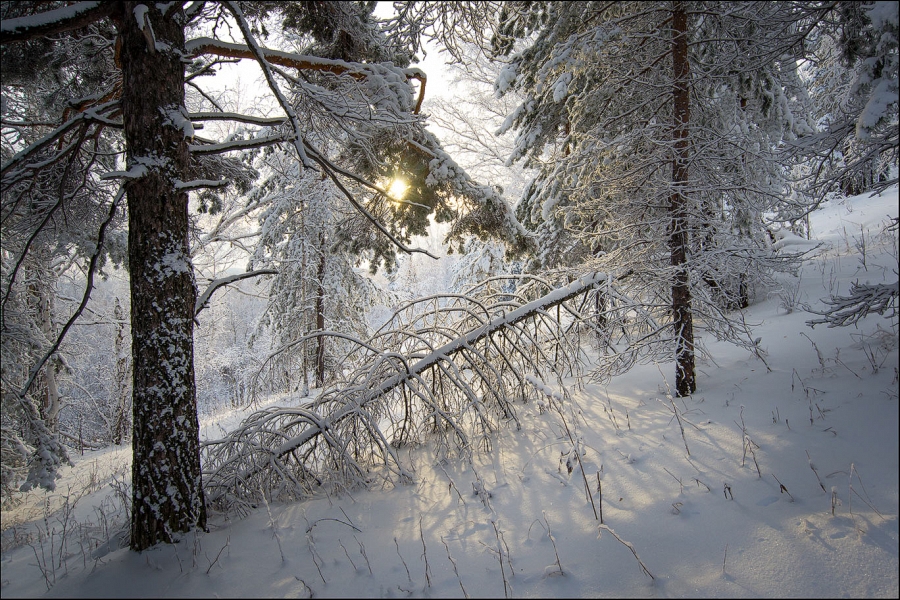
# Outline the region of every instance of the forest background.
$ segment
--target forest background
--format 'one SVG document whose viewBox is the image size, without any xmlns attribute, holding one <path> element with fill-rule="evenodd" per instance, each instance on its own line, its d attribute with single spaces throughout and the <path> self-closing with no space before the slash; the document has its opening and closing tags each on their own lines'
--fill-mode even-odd
<svg viewBox="0 0 900 600">
<path fill-rule="evenodd" d="M 765 352 L 745 312 L 772 293 L 809 258 L 808 249 L 790 241 L 810 237 L 814 211 L 847 195 L 888 190 L 897 180 L 897 11 L 894 3 L 395 3 L 393 14 L 375 13 L 375 3 L 3 3 L 3 503 L 12 508 L 35 486 L 52 490 L 74 453 L 132 442 L 129 546 L 139 551 L 207 526 L 208 510 L 242 513 L 263 500 L 283 500 L 412 478 L 399 456 L 404 448 L 435 442 L 445 457 L 467 458 L 516 418 L 515 403 L 537 401 L 553 382 L 583 372 L 594 382 L 609 382 L 644 364 L 670 369 L 672 399 L 692 397 L 698 390 L 697 361 L 715 360 L 712 342 L 729 342 L 765 363 Z M 871 313 L 888 314 L 896 337 L 896 268 L 880 281 L 827 290 L 825 305 L 809 308 L 813 325 L 852 326 Z M 428 39 L 456 62 L 462 97 L 427 103 L 428 74 L 411 65 Z M 274 398 L 304 400 L 292 410 L 260 411 L 218 440 L 200 442 L 200 418 Z M 262 73 L 260 97 L 203 81 L 233 61 L 254 61 Z"/>
</svg>

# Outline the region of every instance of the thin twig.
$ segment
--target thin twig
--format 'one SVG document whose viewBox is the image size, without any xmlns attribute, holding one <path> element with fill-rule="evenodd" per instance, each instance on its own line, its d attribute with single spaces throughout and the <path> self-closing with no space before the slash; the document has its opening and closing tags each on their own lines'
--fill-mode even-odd
<svg viewBox="0 0 900 600">
<path fill-rule="evenodd" d="M 677 477 L 673 474 L 666 468 L 664 466 L 664 470 L 671 476 L 680 484 L 681 492 L 683 495 L 683 484 L 682 480 Z"/>
<path fill-rule="evenodd" d="M 814 473 L 820 486 L 823 491 L 827 493 L 827 491 L 824 485 L 819 476 L 816 468 L 813 464 L 811 457 L 807 449 L 806 453 L 808 457 L 809 466 Z"/>
<path fill-rule="evenodd" d="M 603 520 L 602 505 L 602 487 L 600 475 L 600 472 L 597 472 L 597 485 L 598 499 L 599 519 L 601 524 L 605 523 Z"/>
<path fill-rule="evenodd" d="M 312 529 L 321 521 L 335 521 L 343 524 L 348 526 L 352 528 L 356 531 L 361 533 L 361 530 L 350 523 L 341 520 L 336 518 L 324 518 L 316 520 L 312 525 L 310 525 L 306 532 L 307 534 L 311 533 Z"/>
<path fill-rule="evenodd" d="M 357 542 L 359 546 L 361 555 L 362 555 L 366 562 L 370 575 L 374 575 L 369 561 L 366 553 L 364 545 L 354 535 L 354 538 Z"/>
<path fill-rule="evenodd" d="M 553 546 L 556 559 L 556 563 L 558 568 L 558 572 L 561 576 L 565 574 L 563 569 L 561 563 L 559 556 L 557 547 L 551 531 L 550 524 L 545 512 L 543 510 L 542 512 L 545 522 L 547 526 L 547 534 Z"/>
<path fill-rule="evenodd" d="M 777 477 L 773 474 L 772 475 L 780 485 L 780 491 L 783 493 L 787 493 L 793 503 L 795 500 L 793 496 L 792 496 L 784 484 L 780 482 Z"/>
<path fill-rule="evenodd" d="M 206 571 L 206 574 L 209 574 L 210 571 L 219 559 L 223 551 L 229 546 L 230 542 L 230 536 L 227 536 L 225 545 L 221 548 L 216 557 L 211 563 L 209 567 Z"/>
<path fill-rule="evenodd" d="M 507 578 L 503 560 L 503 547 L 500 538 L 498 529 L 495 521 L 491 521 L 497 538 L 498 544 L 497 550 L 498 554 L 498 558 L 501 568 L 501 573 L 504 585 L 504 589 L 505 597 L 510 598 L 511 589 Z"/>
<path fill-rule="evenodd" d="M 624 540 L 615 533 L 611 528 L 604 524 L 600 524 L 598 529 L 606 530 L 616 539 L 630 550 L 638 562 L 643 573 L 655 580 L 655 578 L 642 561 L 638 555 L 634 547 L 631 543 Z"/>
<path fill-rule="evenodd" d="M 346 548 L 343 544 L 341 539 L 339 537 L 339 545 L 340 545 L 351 564 L 355 572 L 357 568 L 355 564 L 349 554 L 349 553 Z"/>
<path fill-rule="evenodd" d="M 711 492 L 711 488 L 708 485 L 701 481 L 697 478 L 691 478 L 698 484 L 698 488 L 701 484 L 702 485 L 706 488 L 708 492 Z"/>
<path fill-rule="evenodd" d="M 449 547 L 442 536 L 440 538 L 446 549 L 448 559 L 453 567 L 454 572 L 456 575 L 460 586 L 465 598 L 468 600 L 469 596 L 464 587 L 459 574 L 456 562 L 455 562 L 450 553 Z"/>
<path fill-rule="evenodd" d="M 685 447 L 688 457 L 691 456 L 686 439 L 684 428 L 681 417 L 678 412 L 677 408 L 672 399 L 673 398 L 669 398 L 671 404 L 676 418 L 678 422 L 680 428 L 681 434 Z"/>
<path fill-rule="evenodd" d="M 887 519 L 870 503 L 870 499 L 864 485 L 858 472 L 855 468 L 855 464 L 851 464 L 851 480 L 850 489 L 852 493 L 856 493 L 856 495 L 876 513 L 880 517 L 884 520 Z M 866 498 L 864 498 L 853 488 L 852 483 L 852 474 L 855 472 L 865 494 L 866 494 Z"/>
<path fill-rule="evenodd" d="M 422 517 L 421 515 L 419 521 L 420 537 L 423 548 L 422 558 L 425 563 L 425 575 L 427 587 L 431 588 L 431 579 L 430 568 L 428 563 L 426 546 L 423 529 L 422 522 Z"/>
<path fill-rule="evenodd" d="M 397 553 L 401 560 L 406 570 L 409 582 L 413 583 L 408 567 L 400 552 L 399 545 L 396 537 L 394 537 L 395 544 Z"/>
</svg>

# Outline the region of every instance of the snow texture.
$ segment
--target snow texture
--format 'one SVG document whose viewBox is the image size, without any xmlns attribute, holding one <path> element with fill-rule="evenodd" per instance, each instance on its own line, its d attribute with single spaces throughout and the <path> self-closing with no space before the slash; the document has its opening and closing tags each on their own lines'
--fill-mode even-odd
<svg viewBox="0 0 900 600">
<path fill-rule="evenodd" d="M 263 502 L 243 520 L 212 519 L 209 533 L 188 534 L 180 544 L 157 546 L 138 555 L 121 546 L 127 526 L 117 491 L 130 476 L 130 449 L 121 447 L 85 452 L 71 469 L 64 469 L 55 493 L 30 491 L 16 509 L 3 511 L 2 597 L 547 597 L 570 598 L 615 597 L 845 597 L 896 598 L 900 593 L 898 550 L 898 318 L 869 314 L 854 327 L 808 327 L 802 310 L 785 315 L 773 297 L 763 298 L 745 311 L 772 370 L 738 347 L 707 340 L 715 364 L 702 365 L 698 393 L 683 399 L 670 399 L 665 377 L 672 365 L 642 365 L 602 386 L 528 379 L 542 400 L 517 404 L 521 426 L 495 432 L 490 450 L 472 453 L 472 461 L 436 460 L 437 450 L 428 445 L 402 450 L 416 469 L 412 485 L 324 495 L 295 503 Z M 885 233 L 885 217 L 899 214 L 896 186 L 880 196 L 831 201 L 811 216 L 813 238 L 823 243 L 819 253 L 805 262 L 799 277 L 783 276 L 813 306 L 833 292 L 844 294 L 857 278 L 896 277 L 896 232 Z M 235 408 L 202 421 L 202 435 L 209 440 L 237 426 L 247 413 Z M 865 271 L 843 232 L 860 226 L 870 235 Z M 269 402 L 295 408 L 304 399 L 284 397 Z"/>
</svg>

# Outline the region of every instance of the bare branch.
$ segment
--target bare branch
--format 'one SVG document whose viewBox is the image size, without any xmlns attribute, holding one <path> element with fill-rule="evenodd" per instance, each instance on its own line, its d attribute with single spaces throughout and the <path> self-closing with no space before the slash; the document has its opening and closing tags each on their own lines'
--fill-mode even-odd
<svg viewBox="0 0 900 600">
<path fill-rule="evenodd" d="M 89 300 L 93 285 L 93 280 L 96 269 L 97 262 L 102 252 L 106 229 L 114 218 L 119 202 L 123 198 L 125 190 L 123 185 L 110 205 L 110 209 L 106 219 L 100 226 L 97 243 L 89 262 L 85 290 L 81 301 L 78 307 L 60 331 L 54 343 L 41 359 L 31 370 L 30 375 L 25 384 L 17 393 L 20 398 L 24 398 L 34 381 L 36 377 L 47 361 L 58 349 L 70 327 L 80 316 Z"/>
<path fill-rule="evenodd" d="M 213 293 L 220 287 L 245 279 L 262 275 L 275 275 L 279 273 L 274 269 L 262 269 L 233 275 L 213 280 L 202 294 L 198 298 L 196 302 L 194 314 L 195 318 L 207 305 Z"/>
</svg>

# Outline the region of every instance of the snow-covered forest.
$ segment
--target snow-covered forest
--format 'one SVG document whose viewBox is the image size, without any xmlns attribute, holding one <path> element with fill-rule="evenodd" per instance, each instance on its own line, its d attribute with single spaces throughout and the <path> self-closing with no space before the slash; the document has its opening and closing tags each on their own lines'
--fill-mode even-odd
<svg viewBox="0 0 900 600">
<path fill-rule="evenodd" d="M 896 2 L 5 2 L 0 3 L 2 58 L 2 223 L 0 475 L 2 596 L 307 597 L 897 597 L 900 593 L 898 370 L 900 230 L 898 211 L 898 8 Z M 423 62 L 445 62 L 438 90 Z"/>
</svg>

